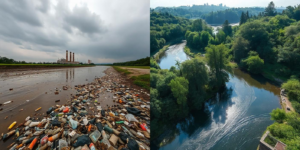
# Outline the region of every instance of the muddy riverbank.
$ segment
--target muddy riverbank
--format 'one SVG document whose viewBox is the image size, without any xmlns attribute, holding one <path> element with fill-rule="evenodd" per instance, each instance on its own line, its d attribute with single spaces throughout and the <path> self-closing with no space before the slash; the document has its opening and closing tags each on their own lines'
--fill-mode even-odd
<svg viewBox="0 0 300 150">
<path fill-rule="evenodd" d="M 17 121 L 18 124 L 24 121 L 27 116 L 30 116 L 38 118 L 42 118 L 47 109 L 52 106 L 66 104 L 71 98 L 71 94 L 76 94 L 75 85 L 91 83 L 96 77 L 103 77 L 108 76 L 107 78 L 109 81 L 109 74 L 114 73 L 119 74 L 119 78 L 121 83 L 131 87 L 140 88 L 133 84 L 123 76 L 115 71 L 113 68 L 105 66 L 99 66 L 95 67 L 89 67 L 71 68 L 57 69 L 45 70 L 41 72 L 30 74 L 32 70 L 24 71 L 24 74 L 16 76 L 0 77 L 0 103 L 2 104 L 8 101 L 14 101 L 11 103 L 0 107 L 3 109 L 0 113 L 0 127 L 1 125 L 0 133 L 7 133 L 7 128 L 12 122 Z M 98 100 L 104 109 L 108 106 L 114 105 L 113 98 L 113 94 L 110 92 L 103 91 Z M 1 147 L 7 146 L 13 142 L 13 137 L 3 143 L 3 141 L 0 142 Z M 141 94 L 141 97 L 146 100 L 150 100 L 149 95 Z M 39 112 L 35 112 L 36 109 L 42 106 L 42 108 Z M 68 90 L 63 90 L 63 86 L 69 87 Z M 57 87 L 59 94 L 54 93 Z M 60 102 L 55 102 L 56 100 L 60 100 Z"/>
</svg>

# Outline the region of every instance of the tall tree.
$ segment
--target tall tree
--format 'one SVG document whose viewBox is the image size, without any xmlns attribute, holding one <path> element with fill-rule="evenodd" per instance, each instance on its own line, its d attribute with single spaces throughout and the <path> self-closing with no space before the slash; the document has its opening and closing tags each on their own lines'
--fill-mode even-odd
<svg viewBox="0 0 300 150">
<path fill-rule="evenodd" d="M 246 58 L 249 51 L 250 51 L 249 46 L 249 42 L 243 38 L 242 37 L 238 37 L 234 42 L 232 47 L 234 56 L 234 61 L 238 63 L 240 63 L 241 59 Z"/>
<path fill-rule="evenodd" d="M 222 26 L 222 30 L 223 30 L 226 36 L 227 38 L 227 36 L 231 36 L 232 34 L 232 28 L 227 19 L 223 24 Z"/>
<path fill-rule="evenodd" d="M 247 20 L 247 17 L 245 13 L 243 11 L 240 18 L 240 25 L 244 24 Z"/>
<path fill-rule="evenodd" d="M 181 106 L 187 105 L 186 104 L 188 91 L 188 87 L 189 83 L 188 80 L 183 77 L 176 77 L 174 80 L 173 78 L 169 84 L 170 87 L 173 95 L 177 100 L 177 104 Z"/>
<path fill-rule="evenodd" d="M 198 20 L 194 20 L 192 24 L 192 27 L 193 31 L 202 31 L 203 29 L 203 20 L 201 19 L 196 19 Z"/>
<path fill-rule="evenodd" d="M 247 19 L 251 18 L 249 16 L 249 12 L 247 10 L 246 15 L 246 19 Z"/>
<path fill-rule="evenodd" d="M 201 48 L 205 48 L 208 44 L 210 35 L 207 31 L 202 31 L 201 34 L 201 38 L 200 36 L 201 42 Z"/>
<path fill-rule="evenodd" d="M 265 8 L 264 15 L 267 16 L 275 16 L 276 14 L 275 3 L 274 5 L 273 1 L 271 1 L 268 6 L 268 7 Z"/>
<path fill-rule="evenodd" d="M 205 56 L 210 67 L 210 69 L 213 74 L 213 78 L 215 81 L 214 85 L 218 87 L 225 85 L 225 82 L 227 82 L 229 77 L 225 70 L 230 68 L 227 66 L 228 62 L 227 56 L 228 52 L 228 48 L 223 44 L 220 45 L 216 46 L 215 45 L 211 45 L 208 47 L 206 47 L 206 54 Z"/>
<path fill-rule="evenodd" d="M 208 72 L 204 62 L 196 58 L 193 59 L 184 61 L 182 64 L 182 71 L 183 75 L 189 82 L 189 102 L 192 108 L 199 109 L 203 108 L 201 107 L 205 99 L 205 85 L 207 85 L 208 81 Z"/>
</svg>

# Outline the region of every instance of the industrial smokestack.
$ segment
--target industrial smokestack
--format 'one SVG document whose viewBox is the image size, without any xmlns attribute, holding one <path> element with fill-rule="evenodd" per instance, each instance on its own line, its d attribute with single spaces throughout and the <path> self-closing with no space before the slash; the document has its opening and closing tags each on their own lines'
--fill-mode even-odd
<svg viewBox="0 0 300 150">
<path fill-rule="evenodd" d="M 72 62 L 72 52 L 70 52 L 70 62 Z"/>
<path fill-rule="evenodd" d="M 75 61 L 74 56 L 74 52 L 73 55 L 73 63 Z"/>
<path fill-rule="evenodd" d="M 66 50 L 66 62 L 68 62 L 68 50 Z"/>
</svg>

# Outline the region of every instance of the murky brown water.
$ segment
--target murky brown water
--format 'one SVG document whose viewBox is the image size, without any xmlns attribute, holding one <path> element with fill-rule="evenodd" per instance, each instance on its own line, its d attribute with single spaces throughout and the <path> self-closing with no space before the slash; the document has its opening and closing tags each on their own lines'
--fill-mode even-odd
<svg viewBox="0 0 300 150">
<path fill-rule="evenodd" d="M 4 110 L 0 111 L 0 133 L 7 133 L 7 128 L 12 122 L 17 121 L 17 125 L 23 122 L 26 117 L 29 116 L 42 118 L 44 116 L 42 114 L 50 107 L 57 104 L 61 105 L 66 103 L 70 99 L 70 95 L 76 93 L 76 90 L 73 89 L 75 85 L 89 83 L 93 81 L 97 77 L 101 77 L 105 75 L 104 71 L 109 67 L 103 66 L 98 66 L 96 67 L 68 68 L 47 70 L 42 70 L 34 74 L 16 76 L 4 77 L 0 77 L 0 103 L 2 104 L 7 101 L 12 101 L 14 102 L 9 104 L 0 106 Z M 106 104 L 110 105 L 112 97 L 112 93 L 106 93 L 99 98 L 99 100 L 103 108 Z M 7 146 L 11 144 L 13 140 L 11 138 L 3 144 L 3 141 L 0 141 L 0 147 Z M 64 90 L 61 88 L 65 85 L 72 87 L 72 89 Z M 58 88 L 60 91 L 58 95 L 54 95 L 55 88 Z M 43 107 L 40 111 L 36 112 L 34 111 L 39 107 Z M 60 99 L 60 102 L 56 103 L 54 101 Z M 13 87 L 12 91 L 8 90 Z M 8 119 L 4 119 L 7 115 Z M 20 111 L 21 108 L 24 111 Z M 37 114 L 36 116 L 33 114 Z"/>
</svg>

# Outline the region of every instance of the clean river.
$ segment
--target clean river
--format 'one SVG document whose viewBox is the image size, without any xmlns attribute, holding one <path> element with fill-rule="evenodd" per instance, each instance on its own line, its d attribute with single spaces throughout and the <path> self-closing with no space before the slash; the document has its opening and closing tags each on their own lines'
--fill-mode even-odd
<svg viewBox="0 0 300 150">
<path fill-rule="evenodd" d="M 170 149 L 187 150 L 199 149 L 200 150 L 206 150 L 210 149 L 215 150 L 253 150 L 257 149 L 261 137 L 266 128 L 274 122 L 270 120 L 270 112 L 274 109 L 281 108 L 279 100 L 280 91 L 279 86 L 270 82 L 261 76 L 251 75 L 238 69 L 235 69 L 233 74 L 230 75 L 230 80 L 226 84 L 226 89 L 216 94 L 215 97 L 205 104 L 205 110 L 190 113 L 190 114 L 186 119 L 176 123 L 167 130 L 159 137 L 152 142 L 151 149 L 170 150 Z M 176 60 L 182 62 L 190 58 L 184 53 L 185 42 L 183 42 L 169 47 L 169 48 L 161 58 L 158 63 L 162 69 L 169 69 L 171 66 L 175 66 Z"/>
</svg>

